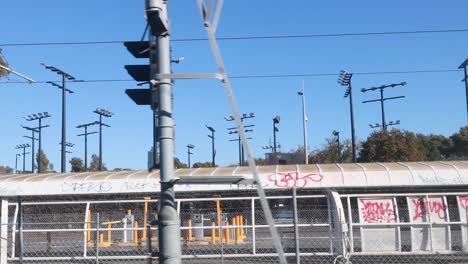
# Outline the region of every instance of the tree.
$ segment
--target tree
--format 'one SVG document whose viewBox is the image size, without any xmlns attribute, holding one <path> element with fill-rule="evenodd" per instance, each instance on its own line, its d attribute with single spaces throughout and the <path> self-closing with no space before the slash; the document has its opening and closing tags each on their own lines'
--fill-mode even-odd
<svg viewBox="0 0 468 264">
<path fill-rule="evenodd" d="M 309 156 L 309 163 L 343 163 L 352 162 L 352 149 L 350 140 L 344 140 L 342 143 L 341 141 L 338 150 L 338 143 L 334 137 L 326 138 L 326 143 L 319 149 L 313 151 Z"/>
<path fill-rule="evenodd" d="M 187 164 L 186 164 L 182 162 L 181 162 L 179 158 L 175 157 L 174 160 L 174 165 L 176 169 L 183 168 L 188 168 Z"/>
<path fill-rule="evenodd" d="M 71 171 L 74 172 L 81 172 L 85 171 L 84 164 L 83 165 L 83 160 L 79 158 L 75 157 L 73 157 L 69 162 L 71 165 Z"/>
<path fill-rule="evenodd" d="M 212 164 L 212 162 L 197 162 L 193 164 L 192 167 L 193 168 L 206 168 L 213 167 Z"/>
<path fill-rule="evenodd" d="M 88 170 L 91 171 L 99 171 L 99 156 L 95 154 L 92 154 L 91 159 L 91 161 Z M 107 168 L 103 162 L 101 168 L 102 171 L 106 171 L 107 169 Z"/>
<path fill-rule="evenodd" d="M 39 173 L 43 173 L 49 171 L 53 171 L 54 169 L 54 167 L 52 163 L 50 162 L 49 161 L 46 155 L 42 149 L 41 151 L 37 153 L 36 157 L 36 161 L 38 165 L 40 162 L 41 167 Z"/>
<path fill-rule="evenodd" d="M 382 130 L 373 132 L 363 143 L 360 151 L 359 160 L 361 162 L 385 162 L 408 161 L 418 161 L 425 160 L 426 157 L 424 148 L 421 142 L 413 132 L 407 131 L 403 131 L 396 129 L 389 131 Z"/>
<path fill-rule="evenodd" d="M 465 127 L 460 128 L 459 133 L 454 133 L 451 137 L 450 135 L 450 140 L 452 140 L 453 144 L 453 146 L 450 152 L 451 152 L 452 157 L 458 159 L 464 159 L 468 158 L 468 126 L 463 126 Z"/>
<path fill-rule="evenodd" d="M 0 166 L 0 174 L 9 174 L 13 173 L 13 169 L 8 166 Z"/>
</svg>

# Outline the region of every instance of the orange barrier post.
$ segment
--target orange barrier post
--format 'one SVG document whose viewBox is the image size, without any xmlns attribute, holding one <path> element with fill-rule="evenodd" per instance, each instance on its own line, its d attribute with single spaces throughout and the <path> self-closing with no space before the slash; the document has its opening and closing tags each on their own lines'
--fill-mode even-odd
<svg viewBox="0 0 468 264">
<path fill-rule="evenodd" d="M 217 217 L 217 224 L 219 228 L 218 234 L 220 238 L 220 240 L 222 235 L 221 224 L 221 210 L 220 201 L 218 198 L 216 201 Z"/>
<path fill-rule="evenodd" d="M 134 243 L 138 243 L 138 223 L 136 220 L 134 223 L 134 229 L 135 227 L 134 232 Z"/>
<path fill-rule="evenodd" d="M 227 222 L 226 225 L 227 228 L 225 230 L 225 234 L 226 244 L 229 244 L 230 243 L 230 239 L 229 230 L 230 232 L 229 225 L 230 227 L 229 222 Z"/>
<path fill-rule="evenodd" d="M 245 238 L 244 231 L 244 220 L 242 215 L 240 215 L 240 235 L 243 243 L 243 239 Z"/>
<path fill-rule="evenodd" d="M 188 241 L 192 241 L 193 240 L 192 233 L 192 221 L 190 218 L 188 221 L 188 228 L 189 226 L 188 233 Z"/>
<path fill-rule="evenodd" d="M 109 245 L 111 242 L 111 238 L 112 234 L 111 233 L 111 228 L 112 224 L 108 224 L 107 238 Z"/>
<path fill-rule="evenodd" d="M 216 242 L 216 235 L 215 222 L 212 222 L 212 229 L 211 236 L 212 244 L 215 244 Z"/>
<path fill-rule="evenodd" d="M 148 202 L 145 202 L 144 205 L 144 225 L 142 226 L 146 227 L 143 229 L 142 236 L 142 240 L 146 240 L 147 236 L 146 226 L 148 225 Z M 150 197 L 144 197 L 144 200 L 149 200 L 152 198 Z"/>
<path fill-rule="evenodd" d="M 102 246 L 104 242 L 104 235 L 102 232 L 99 237 L 99 242 L 100 246 Z"/>
<path fill-rule="evenodd" d="M 92 219 L 91 210 L 88 210 L 88 214 L 87 225 L 86 224 L 87 228 L 87 241 L 90 241 L 91 239 L 91 223 Z"/>
</svg>

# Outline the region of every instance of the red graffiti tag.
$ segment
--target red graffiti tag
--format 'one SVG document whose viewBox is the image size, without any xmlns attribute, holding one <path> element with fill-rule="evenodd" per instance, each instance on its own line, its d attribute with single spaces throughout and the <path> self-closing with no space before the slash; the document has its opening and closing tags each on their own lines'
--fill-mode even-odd
<svg viewBox="0 0 468 264">
<path fill-rule="evenodd" d="M 392 205 L 390 202 L 372 201 L 368 201 L 359 199 L 362 205 L 361 211 L 364 222 L 369 223 L 394 223 L 396 220 L 396 215 Z"/>
<path fill-rule="evenodd" d="M 319 182 L 323 180 L 323 175 L 314 173 L 308 174 L 302 174 L 302 175 L 297 172 L 289 172 L 285 173 L 277 173 L 268 175 L 268 180 L 273 183 L 276 187 L 285 188 L 297 188 L 297 187 L 301 188 L 306 186 L 312 182 Z"/>
<path fill-rule="evenodd" d="M 446 213 L 445 211 L 448 207 L 441 202 L 437 201 L 422 201 L 418 199 L 412 199 L 412 202 L 415 206 L 413 220 L 416 220 L 425 216 L 430 215 L 428 214 L 433 213 L 436 215 L 442 220 L 446 221 Z"/>
<path fill-rule="evenodd" d="M 459 198 L 460 203 L 460 207 L 465 208 L 463 209 L 468 210 L 468 196 L 462 197 L 461 195 Z"/>
</svg>

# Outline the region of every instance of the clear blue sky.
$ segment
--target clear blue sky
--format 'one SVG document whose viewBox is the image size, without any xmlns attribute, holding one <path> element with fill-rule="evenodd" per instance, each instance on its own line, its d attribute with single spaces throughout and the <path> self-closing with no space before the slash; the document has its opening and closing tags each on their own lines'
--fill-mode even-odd
<svg viewBox="0 0 468 264">
<path fill-rule="evenodd" d="M 468 33 L 348 37 L 239 41 L 220 41 L 221 48 L 229 75 L 253 75 L 319 73 L 337 73 L 343 68 L 356 72 L 421 70 L 428 69 L 455 69 L 467 56 Z M 219 27 L 218 36 L 284 35 L 451 29 L 467 29 L 467 0 L 441 1 L 312 1 L 308 0 L 280 2 L 261 0 L 227 0 L 225 4 Z M 0 44 L 13 43 L 125 40 L 140 40 L 145 25 L 143 0 L 58 1 L 44 0 L 40 1 L 7 1 L 2 4 L 2 28 Z M 405 95 L 407 99 L 387 102 L 387 120 L 401 120 L 400 128 L 417 132 L 450 135 L 466 123 L 465 93 L 461 72 L 443 73 L 378 75 L 354 76 L 356 132 L 359 139 L 364 139 L 371 131 L 367 124 L 381 121 L 379 104 L 360 104 L 362 100 L 372 99 L 379 94 L 360 93 L 359 88 L 395 82 L 408 81 L 407 87 L 390 90 L 385 95 L 392 96 Z M 76 144 L 68 158 L 83 156 L 83 139 L 75 136 L 83 131 L 74 128 L 79 124 L 94 121 L 97 116 L 91 112 L 98 106 L 114 111 L 115 116 L 105 121 L 113 126 L 104 130 L 104 162 L 110 167 L 145 169 L 152 138 L 151 113 L 147 107 L 136 106 L 124 93 L 125 89 L 137 87 L 135 82 L 111 83 L 75 83 L 68 86 L 76 92 L 68 97 L 68 141 Z M 205 123 L 217 129 L 217 162 L 222 165 L 236 164 L 237 160 L 237 146 L 225 130 L 231 125 L 222 118 L 231 114 L 220 82 L 209 80 L 176 81 L 174 88 L 174 107 L 176 127 L 176 155 L 186 162 L 186 144 L 191 143 L 195 145 L 193 161 L 209 161 L 211 156 L 210 142 Z M 123 67 L 126 64 L 143 64 L 147 61 L 133 58 L 121 44 L 100 45 L 4 47 L 3 54 L 13 68 L 37 80 L 57 80 L 58 76 L 43 69 L 39 63 L 43 62 L 58 67 L 80 79 L 130 79 Z M 302 144 L 301 101 L 297 93 L 303 78 L 274 78 L 270 79 L 233 79 L 235 96 L 242 112 L 254 112 L 256 126 L 250 142 L 256 156 L 263 156 L 262 146 L 267 145 L 272 135 L 272 117 L 281 115 L 279 141 L 283 150 L 290 150 Z M 0 140 L 0 165 L 14 166 L 15 144 L 31 142 L 21 137 L 28 134 L 20 125 L 30 125 L 21 117 L 33 113 L 47 111 L 54 116 L 46 121 L 51 127 L 44 130 L 43 148 L 56 169 L 60 169 L 60 93 L 57 88 L 44 84 L 0 84 L 2 119 L 2 128 Z M 343 96 L 344 89 L 336 83 L 337 76 L 304 78 L 306 86 L 309 140 L 312 149 L 321 145 L 334 129 L 341 131 L 343 138 L 350 138 L 348 102 Z M 173 38 L 202 38 L 206 35 L 194 0 L 173 1 L 169 2 Z M 175 72 L 214 72 L 216 68 L 207 42 L 173 42 L 173 57 L 186 57 L 184 63 L 172 66 Z M 98 151 L 98 136 L 90 136 L 89 147 L 91 154 Z M 11 75 L 12 80 L 20 79 Z"/>
</svg>

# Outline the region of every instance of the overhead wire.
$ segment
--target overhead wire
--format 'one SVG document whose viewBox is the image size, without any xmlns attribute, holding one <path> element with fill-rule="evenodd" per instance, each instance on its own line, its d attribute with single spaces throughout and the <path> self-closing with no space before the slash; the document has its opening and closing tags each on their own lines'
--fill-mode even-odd
<svg viewBox="0 0 468 264">
<path fill-rule="evenodd" d="M 263 36 L 259 35 L 247 36 L 235 36 L 219 37 L 218 40 L 223 41 L 248 40 L 260 40 L 283 39 L 293 39 L 316 38 L 345 37 L 372 36 L 399 35 L 431 34 L 450 33 L 467 33 L 468 29 L 444 29 L 440 30 L 424 30 L 402 31 L 393 31 L 371 32 L 338 33 L 314 34 L 281 35 L 267 35 Z M 71 45 L 90 45 L 113 44 L 122 44 L 126 40 L 111 40 L 107 41 L 86 41 L 64 42 L 41 42 L 7 43 L 0 44 L 0 47 L 10 47 L 33 46 Z M 177 38 L 172 40 L 172 42 L 189 42 L 208 41 L 207 38 Z"/>
</svg>

